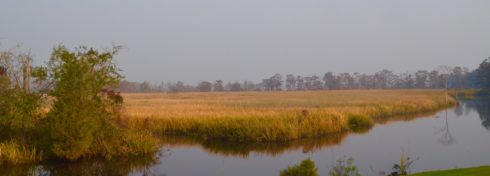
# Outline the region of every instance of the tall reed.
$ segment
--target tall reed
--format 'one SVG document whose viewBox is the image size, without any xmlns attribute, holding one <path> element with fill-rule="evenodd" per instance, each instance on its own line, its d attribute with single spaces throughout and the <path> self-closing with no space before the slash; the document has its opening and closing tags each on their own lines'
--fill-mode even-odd
<svg viewBox="0 0 490 176">
<path fill-rule="evenodd" d="M 31 148 L 23 146 L 22 146 L 15 141 L 12 140 L 0 143 L 0 164 L 24 164 L 37 162 L 42 160 L 43 158 L 42 152 L 38 151 L 37 149 L 33 147 Z"/>
</svg>

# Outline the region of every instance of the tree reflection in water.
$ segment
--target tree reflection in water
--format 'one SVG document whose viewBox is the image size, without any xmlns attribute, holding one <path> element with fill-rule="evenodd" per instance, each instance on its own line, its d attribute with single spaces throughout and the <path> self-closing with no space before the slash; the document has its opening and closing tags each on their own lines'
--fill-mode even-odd
<svg viewBox="0 0 490 176">
<path fill-rule="evenodd" d="M 482 126 L 488 130 L 490 130 L 490 95 L 486 95 L 484 96 L 476 96 L 474 100 L 464 102 L 465 106 L 468 110 L 473 109 L 471 110 L 476 110 L 476 111 L 479 115 L 480 118 L 482 122 Z"/>
<path fill-rule="evenodd" d="M 448 114 L 447 110 L 445 110 L 445 114 L 444 125 L 440 132 L 442 134 L 439 140 L 442 144 L 447 145 L 453 144 L 455 140 L 451 134 L 449 126 Z"/>
<path fill-rule="evenodd" d="M 490 96 L 486 95 L 487 96 L 477 96 L 472 100 L 461 100 L 459 101 L 459 105 L 454 109 L 454 113 L 459 117 L 465 114 L 467 115 L 469 112 L 473 110 L 477 112 L 482 122 L 481 123 L 484 128 L 490 131 Z M 447 113 L 447 109 L 445 113 L 444 125 L 440 132 L 442 134 L 440 138 L 440 142 L 443 144 L 448 145 L 454 143 L 455 140 L 451 134 L 449 126 L 449 121 Z"/>
<path fill-rule="evenodd" d="M 321 149 L 325 147 L 337 145 L 341 143 L 347 135 L 347 133 L 340 134 L 330 135 L 327 137 L 322 137 L 310 139 L 305 139 L 292 141 L 282 142 L 258 143 L 236 143 L 232 142 L 212 141 L 206 141 L 183 137 L 177 137 L 165 138 L 163 141 L 164 144 L 172 147 L 185 146 L 197 146 L 202 148 L 210 153 L 215 154 L 226 156 L 231 156 L 238 157 L 247 158 L 252 152 L 272 156 L 276 156 L 288 151 L 300 149 L 305 153 L 313 152 L 313 151 Z"/>
<path fill-rule="evenodd" d="M 0 166 L 1 175 L 10 176 L 22 176 L 26 175 L 47 176 L 68 175 L 87 176 L 120 175 L 128 175 L 132 173 L 139 173 L 142 175 L 151 175 L 164 176 L 165 174 L 151 172 L 150 167 L 158 163 L 157 155 L 149 156 L 126 158 L 115 158 L 112 160 L 107 161 L 107 160 L 102 161 L 98 160 L 89 160 L 74 162 L 55 161 L 39 166 Z"/>
</svg>

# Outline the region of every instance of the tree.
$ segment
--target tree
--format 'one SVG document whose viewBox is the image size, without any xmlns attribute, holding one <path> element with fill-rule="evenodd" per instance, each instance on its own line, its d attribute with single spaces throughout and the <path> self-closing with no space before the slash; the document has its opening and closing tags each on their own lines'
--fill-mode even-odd
<svg viewBox="0 0 490 176">
<path fill-rule="evenodd" d="M 475 88 L 479 87 L 477 85 L 477 70 L 476 70 L 469 72 L 464 76 L 465 88 Z"/>
<path fill-rule="evenodd" d="M 324 86 L 325 88 L 330 90 L 335 89 L 338 87 L 336 79 L 336 77 L 332 72 L 329 72 L 325 73 L 325 74 L 323 78 L 324 84 Z"/>
<path fill-rule="evenodd" d="M 439 72 L 436 70 L 434 70 L 430 72 L 428 76 L 429 82 L 429 87 L 432 88 L 438 88 L 440 84 L 439 76 Z"/>
<path fill-rule="evenodd" d="M 0 67 L 0 92 L 3 91 L 7 90 L 10 86 L 10 79 L 7 77 L 6 72 L 6 68 L 1 66 Z"/>
<path fill-rule="evenodd" d="M 408 74 L 404 77 L 405 87 L 406 88 L 415 88 L 415 81 L 412 74 Z"/>
<path fill-rule="evenodd" d="M 243 90 L 241 84 L 239 82 L 235 82 L 230 84 L 230 89 L 229 87 L 230 91 L 241 91 Z"/>
<path fill-rule="evenodd" d="M 12 50 L 0 52 L 0 134 L 4 134 L 4 137 L 8 137 L 16 139 L 24 145 L 28 142 L 28 133 L 32 132 L 34 128 L 39 121 L 41 117 L 38 112 L 41 105 L 41 96 L 37 93 L 30 92 L 31 67 L 30 64 L 32 61 L 30 54 L 27 52 Z"/>
<path fill-rule="evenodd" d="M 295 89 L 296 85 L 296 79 L 294 75 L 293 74 L 289 74 L 287 75 L 286 76 L 286 90 L 290 91 Z"/>
<path fill-rule="evenodd" d="M 139 86 L 140 91 L 138 92 L 151 92 L 152 90 L 152 88 L 149 82 L 147 81 L 145 81 L 139 85 Z"/>
<path fill-rule="evenodd" d="M 0 76 L 6 76 L 6 68 L 2 66 L 0 66 Z"/>
<path fill-rule="evenodd" d="M 358 89 L 362 87 L 360 87 L 360 82 L 361 74 L 357 72 L 354 72 L 353 77 L 353 83 L 354 83 L 352 88 Z"/>
<path fill-rule="evenodd" d="M 270 83 L 271 89 L 272 91 L 277 90 L 281 90 L 282 84 L 283 83 L 282 79 L 282 75 L 278 74 L 273 75 L 270 79 Z"/>
<path fill-rule="evenodd" d="M 119 88 L 118 90 L 122 92 L 139 92 L 140 90 L 139 91 L 140 84 L 136 82 L 131 82 L 124 80 L 120 82 Z"/>
<path fill-rule="evenodd" d="M 438 66 L 437 69 L 439 72 L 441 77 L 443 77 L 444 81 L 445 93 L 446 101 L 447 103 L 448 95 L 448 89 L 449 81 L 449 77 L 453 69 L 449 66 L 445 65 L 440 65 L 442 66 Z"/>
<path fill-rule="evenodd" d="M 216 80 L 213 86 L 213 90 L 217 92 L 225 91 L 224 90 L 223 81 L 221 80 Z"/>
<path fill-rule="evenodd" d="M 198 86 L 198 90 L 201 92 L 210 92 L 212 88 L 212 84 L 211 82 L 203 81 L 201 82 L 200 82 Z"/>
<path fill-rule="evenodd" d="M 304 78 L 300 77 L 302 76 L 297 76 L 296 79 L 296 84 L 297 82 L 296 86 L 296 90 L 304 90 Z"/>
<path fill-rule="evenodd" d="M 306 90 L 312 90 L 312 84 L 313 78 L 311 77 L 306 77 L 302 78 L 304 79 L 304 86 Z"/>
<path fill-rule="evenodd" d="M 354 82 L 354 78 L 348 73 L 341 73 L 340 75 L 339 73 L 337 80 L 338 78 L 338 88 L 345 89 L 351 88 L 353 87 L 355 83 Z"/>
<path fill-rule="evenodd" d="M 104 52 L 100 52 L 92 48 L 80 47 L 74 51 L 70 51 L 63 46 L 59 46 L 53 49 L 52 55 L 48 66 L 51 78 L 56 86 L 50 94 L 56 100 L 53 105 L 51 110 L 47 116 L 47 126 L 51 140 L 50 148 L 54 155 L 58 157 L 72 160 L 91 155 L 98 154 L 108 158 L 114 154 L 110 147 L 113 141 L 108 143 L 109 139 L 120 140 L 120 136 L 115 136 L 119 130 L 114 121 L 117 116 L 117 112 L 111 111 L 111 107 L 117 103 L 114 98 L 105 94 L 103 90 L 113 89 L 117 87 L 120 81 L 123 77 L 119 72 L 119 68 L 113 63 L 113 57 L 120 48 L 116 47 L 109 51 Z"/>
<path fill-rule="evenodd" d="M 25 91 L 28 92 L 30 88 L 31 70 L 31 66 L 32 58 L 30 52 L 25 52 L 17 51 L 18 47 L 6 51 L 0 52 L 0 66 L 4 75 L 9 79 L 12 85 L 17 88 L 21 88 Z"/>
<path fill-rule="evenodd" d="M 248 91 L 254 91 L 256 88 L 256 86 L 254 82 L 252 81 L 244 81 L 243 86 L 243 90 Z"/>
<path fill-rule="evenodd" d="M 426 84 L 429 76 L 427 75 L 429 75 L 428 71 L 424 70 L 420 70 L 415 73 L 415 87 L 418 88 L 426 88 Z"/>
<path fill-rule="evenodd" d="M 183 82 L 182 81 L 178 81 L 175 85 L 177 91 L 180 92 L 181 92 L 185 90 L 185 86 Z"/>
<path fill-rule="evenodd" d="M 392 71 L 386 69 L 376 72 L 374 76 L 375 80 L 375 87 L 378 88 L 383 88 L 381 89 L 390 88 L 393 86 L 393 81 L 395 76 Z"/>
<path fill-rule="evenodd" d="M 0 133 L 0 134 L 4 135 L 0 137 L 7 137 L 13 138 L 21 142 L 24 146 L 29 140 L 29 133 L 33 134 L 32 133 L 36 126 L 39 122 L 42 116 L 38 113 L 42 103 L 40 94 L 28 92 L 22 90 L 18 88 L 9 87 L 8 83 L 1 81 L 6 77 L 0 76 Z"/>
<path fill-rule="evenodd" d="M 156 91 L 161 92 L 165 92 L 165 84 L 162 80 L 159 85 L 155 88 Z"/>
<path fill-rule="evenodd" d="M 477 70 L 476 69 L 477 75 L 476 79 L 477 81 L 477 85 L 481 88 L 485 90 L 490 90 L 490 58 L 489 58 L 487 59 L 486 59 L 482 62 Z"/>
<path fill-rule="evenodd" d="M 366 88 L 368 89 L 375 88 L 375 77 L 372 75 L 362 74 L 361 76 L 360 74 L 359 80 L 359 84 L 361 88 Z"/>
<path fill-rule="evenodd" d="M 455 88 L 459 88 L 460 89 L 464 87 L 464 76 L 465 72 L 462 67 L 456 66 L 458 67 L 454 67 L 450 75 L 449 82 L 450 83 L 449 87 Z"/>
<path fill-rule="evenodd" d="M 314 75 L 316 76 L 312 76 L 311 79 L 311 90 L 322 90 L 323 88 L 323 84 L 321 80 L 318 76 Z"/>
</svg>

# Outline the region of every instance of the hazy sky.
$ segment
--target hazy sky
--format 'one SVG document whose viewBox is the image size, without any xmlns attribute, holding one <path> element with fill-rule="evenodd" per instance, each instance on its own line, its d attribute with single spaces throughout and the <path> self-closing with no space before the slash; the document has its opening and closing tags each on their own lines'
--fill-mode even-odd
<svg viewBox="0 0 490 176">
<path fill-rule="evenodd" d="M 72 48 L 78 45 L 109 47 L 114 43 L 127 47 L 116 57 L 128 80 L 137 81 L 149 80 L 153 82 L 182 80 L 191 83 L 203 80 L 259 80 L 277 73 L 289 73 L 307 75 L 316 74 L 321 75 L 327 71 L 371 73 L 386 68 L 397 73 L 422 69 L 432 69 L 441 64 L 464 66 L 474 69 L 484 59 L 490 56 L 490 0 L 484 0 L 82 0 L 2 0 L 0 7 L 0 48 L 5 49 L 17 44 L 30 48 L 38 64 L 47 60 L 54 45 L 62 43 Z"/>
</svg>

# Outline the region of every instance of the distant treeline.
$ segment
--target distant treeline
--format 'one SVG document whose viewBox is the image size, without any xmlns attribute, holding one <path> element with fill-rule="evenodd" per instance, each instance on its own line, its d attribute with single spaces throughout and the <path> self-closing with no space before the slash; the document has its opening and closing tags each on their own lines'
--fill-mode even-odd
<svg viewBox="0 0 490 176">
<path fill-rule="evenodd" d="M 257 83 L 250 81 L 236 81 L 224 83 L 222 80 L 210 81 L 203 81 L 195 85 L 184 84 L 182 81 L 156 84 L 152 84 L 146 81 L 142 83 L 135 82 L 121 81 L 120 88 L 120 92 L 209 92 L 213 91 L 217 92 L 226 91 L 280 91 L 284 90 L 288 91 L 301 90 L 326 90 L 349 89 L 439 89 L 448 87 L 453 89 L 470 88 L 478 88 L 477 79 L 478 74 L 476 70 L 471 71 L 467 68 L 459 67 L 441 66 L 431 71 L 425 70 L 420 70 L 414 73 L 409 73 L 395 74 L 393 71 L 385 69 L 372 74 L 350 73 L 343 73 L 335 74 L 331 72 L 327 72 L 321 77 L 316 75 L 310 76 L 304 76 L 289 74 L 284 76 L 280 74 L 276 74 Z"/>
</svg>

